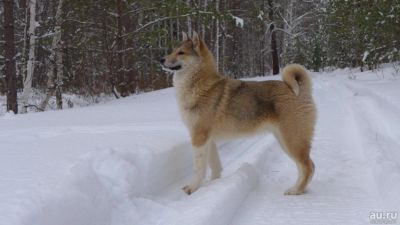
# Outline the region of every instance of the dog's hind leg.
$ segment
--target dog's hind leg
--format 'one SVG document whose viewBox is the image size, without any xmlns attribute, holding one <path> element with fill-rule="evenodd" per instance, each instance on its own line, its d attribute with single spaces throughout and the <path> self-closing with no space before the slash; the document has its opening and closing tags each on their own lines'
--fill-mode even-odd
<svg viewBox="0 0 400 225">
<path fill-rule="evenodd" d="M 285 190 L 285 195 L 299 195 L 304 193 L 306 188 L 308 184 L 311 180 L 314 173 L 314 168 L 315 170 L 314 164 L 309 155 L 311 146 L 311 140 L 306 139 L 301 137 L 301 135 L 299 134 L 295 136 L 289 136 L 290 133 L 286 134 L 282 134 L 282 133 L 278 131 L 273 133 L 277 139 L 278 139 L 282 147 L 289 156 L 295 161 L 298 171 L 298 177 L 295 185 L 286 191 Z"/>
<path fill-rule="evenodd" d="M 311 180 L 314 172 L 314 164 L 312 160 L 308 157 L 306 158 L 297 160 L 296 163 L 299 172 L 299 176 L 295 185 L 291 188 L 285 191 L 285 195 L 299 195 L 304 193 L 306 187 Z"/>
<path fill-rule="evenodd" d="M 211 180 L 217 179 L 220 178 L 221 174 L 222 168 L 220 160 L 217 146 L 215 142 L 213 141 L 211 141 L 208 156 L 208 160 L 211 171 Z"/>
<path fill-rule="evenodd" d="M 206 173 L 208 156 L 211 144 L 211 142 L 208 137 L 208 131 L 201 130 L 192 134 L 192 144 L 194 153 L 193 157 L 194 169 L 194 176 L 191 181 L 189 185 L 184 186 L 182 189 L 189 195 L 198 189 L 205 177 Z"/>
</svg>

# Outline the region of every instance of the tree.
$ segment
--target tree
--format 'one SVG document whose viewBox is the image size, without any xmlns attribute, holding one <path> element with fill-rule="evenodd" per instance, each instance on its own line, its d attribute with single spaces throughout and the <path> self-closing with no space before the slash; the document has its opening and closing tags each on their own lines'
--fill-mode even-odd
<svg viewBox="0 0 400 225">
<path fill-rule="evenodd" d="M 45 99 L 41 103 L 40 107 L 43 111 L 45 109 L 51 96 L 56 94 L 56 103 L 58 109 L 62 109 L 62 92 L 61 88 L 63 83 L 63 70 L 62 47 L 62 32 L 63 10 L 63 0 L 59 0 L 55 18 L 55 23 L 54 32 L 51 49 L 50 62 L 50 69 L 48 72 L 47 91 Z"/>
<path fill-rule="evenodd" d="M 328 40 L 326 45 L 329 65 L 339 67 L 356 67 L 372 69 L 377 67 L 379 64 L 396 61 L 400 59 L 400 0 L 382 1 L 378 3 L 370 1 L 360 1 L 362 0 L 353 1 L 331 0 L 326 6 L 325 19 L 320 23 L 326 26 L 325 34 Z"/>
<path fill-rule="evenodd" d="M 125 76 L 124 57 L 123 53 L 124 47 L 124 41 L 122 37 L 123 30 L 123 26 L 122 17 L 123 17 L 122 12 L 122 4 L 123 4 L 121 0 L 117 0 L 116 4 L 117 8 L 116 21 L 117 19 L 117 32 L 116 36 L 117 50 L 117 86 L 122 87 L 123 87 L 122 93 L 124 97 L 125 96 L 127 95 L 126 87 L 126 80 L 127 80 Z"/>
<path fill-rule="evenodd" d="M 0 34 L 7 34 L 7 47 L 4 40 L 0 40 L 0 52 L 10 52 L 10 43 L 14 43 L 13 57 L 0 54 L 0 70 L 10 74 L 17 73 L 13 76 L 0 76 L 0 93 L 6 93 L 8 85 L 11 90 L 23 90 L 19 100 L 21 106 L 18 112 L 24 112 L 26 105 L 33 104 L 28 93 L 44 93 L 45 97 L 36 109 L 48 108 L 50 99 L 55 96 L 57 109 L 63 107 L 63 93 L 95 97 L 103 93 L 123 97 L 134 93 L 164 88 L 172 85 L 172 79 L 162 71 L 157 59 L 165 54 L 179 42 L 181 31 L 197 30 L 213 52 L 220 71 L 232 78 L 278 74 L 280 66 L 289 63 L 300 63 L 313 70 L 319 70 L 328 66 L 374 68 L 383 63 L 400 60 L 400 0 L 383 1 L 378 4 L 370 1 L 356 0 L 352 1 L 334 0 L 325 1 L 295 0 L 268 1 L 262 0 L 243 1 L 238 0 L 79 0 L 45 1 L 41 0 L 14 0 L 14 4 L 18 4 L 25 7 L 14 6 L 14 30 L 15 40 L 10 42 L 10 29 L 4 21 L 6 16 L 3 12 L 6 1 L 0 1 L 0 28 Z M 17 93 L 10 91 L 8 100 L 12 100 Z"/>
<path fill-rule="evenodd" d="M 216 0 L 215 3 L 215 8 L 217 15 L 217 17 L 215 21 L 215 29 L 216 27 L 215 34 L 215 50 L 214 50 L 217 69 L 218 70 L 219 70 L 220 58 L 220 41 L 219 43 L 220 35 L 220 27 L 219 12 L 220 1 L 218 0 Z"/>
<path fill-rule="evenodd" d="M 275 29 L 274 12 L 274 8 L 272 2 L 272 0 L 268 0 L 268 4 L 269 10 L 268 8 L 269 28 L 269 33 L 271 36 L 270 41 L 271 39 L 271 45 L 272 63 L 273 75 L 275 75 L 279 74 L 279 58 L 277 48 L 276 34 Z"/>
<path fill-rule="evenodd" d="M 14 33 L 14 0 L 4 0 L 4 26 L 5 48 L 4 46 L 5 52 L 5 69 L 7 88 L 7 111 L 13 111 L 16 115 L 18 112 L 17 96 L 16 83 L 15 56 Z"/>
<path fill-rule="evenodd" d="M 27 48 L 29 48 L 28 59 L 25 66 L 25 60 L 23 60 L 24 65 L 22 70 L 23 86 L 23 91 L 20 98 L 21 102 L 21 108 L 20 113 L 26 113 L 28 104 L 29 98 L 32 92 L 32 83 L 35 65 L 34 64 L 36 59 L 35 56 L 36 39 L 35 32 L 37 26 L 36 15 L 36 0 L 31 0 L 27 1 L 27 5 L 28 4 L 26 12 L 27 14 L 29 11 L 29 21 L 26 20 L 26 23 L 24 31 L 24 46 L 29 38 L 29 43 L 26 48 L 25 45 L 22 51 L 26 51 Z M 25 59 L 25 54 L 22 55 L 23 59 Z M 28 27 L 28 29 L 25 28 Z M 25 70 L 26 67 L 26 72 Z"/>
<path fill-rule="evenodd" d="M 281 60 L 283 64 L 294 63 L 299 63 L 309 68 L 317 71 L 325 66 L 326 66 L 326 43 L 325 26 L 322 22 L 324 19 L 325 15 L 324 11 L 325 3 L 310 1 L 301 1 L 287 0 L 282 2 L 277 14 L 282 24 L 281 27 L 275 28 L 279 32 L 280 36 L 278 38 L 281 44 Z"/>
</svg>

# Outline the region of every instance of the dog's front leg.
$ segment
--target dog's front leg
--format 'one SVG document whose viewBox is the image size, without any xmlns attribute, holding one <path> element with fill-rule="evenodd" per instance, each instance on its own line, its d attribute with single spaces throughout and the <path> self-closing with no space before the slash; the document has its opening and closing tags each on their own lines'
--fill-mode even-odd
<svg viewBox="0 0 400 225">
<path fill-rule="evenodd" d="M 217 147 L 216 143 L 213 141 L 211 141 L 209 150 L 208 155 L 209 165 L 212 173 L 211 174 L 211 180 L 217 179 L 220 178 L 221 174 L 222 168 L 221 164 Z"/>
<path fill-rule="evenodd" d="M 199 131 L 201 132 L 197 132 L 192 135 L 192 144 L 194 153 L 193 157 L 194 169 L 194 175 L 190 184 L 183 187 L 183 190 L 189 195 L 197 190 L 201 184 L 205 177 L 206 173 L 208 156 L 211 143 L 208 139 L 208 132 L 204 131 Z"/>
</svg>

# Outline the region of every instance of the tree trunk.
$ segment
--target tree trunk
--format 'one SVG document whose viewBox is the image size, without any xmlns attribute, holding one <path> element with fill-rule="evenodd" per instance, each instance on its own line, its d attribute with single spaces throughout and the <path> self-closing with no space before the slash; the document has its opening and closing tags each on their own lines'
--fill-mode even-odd
<svg viewBox="0 0 400 225">
<path fill-rule="evenodd" d="M 293 44 L 293 38 L 291 37 L 292 29 L 293 14 L 294 0 L 288 0 L 288 3 L 286 7 L 285 8 L 285 18 L 283 18 L 287 21 L 284 24 L 284 28 L 285 32 L 283 32 L 283 37 L 282 52 L 284 55 L 284 64 L 288 63 L 288 60 L 286 59 L 290 58 L 290 54 L 291 55 L 289 51 L 291 51 L 293 47 L 292 42 Z"/>
<path fill-rule="evenodd" d="M 204 41 L 205 37 L 205 33 L 206 31 L 205 26 L 205 22 L 203 21 L 201 25 L 202 38 Z M 208 1 L 209 0 L 204 0 L 203 5 L 203 10 L 206 12 L 207 11 Z"/>
<path fill-rule="evenodd" d="M 45 98 L 41 104 L 40 108 L 45 111 L 45 109 L 51 96 L 53 96 L 56 92 L 56 101 L 58 109 L 62 109 L 62 91 L 61 87 L 63 79 L 63 75 L 62 52 L 61 29 L 62 22 L 63 20 L 62 15 L 63 13 L 62 8 L 63 4 L 63 0 L 59 0 L 58 6 L 55 19 L 56 21 L 52 43 L 52 46 L 50 58 L 50 69 L 47 74 L 48 75 L 47 88 L 47 93 Z"/>
<path fill-rule="evenodd" d="M 190 16 L 187 16 L 187 32 L 190 36 L 192 33 L 192 21 Z M 190 0 L 186 0 L 186 4 L 187 4 L 189 8 L 190 6 Z"/>
<path fill-rule="evenodd" d="M 106 56 L 107 67 L 108 67 L 107 79 L 111 86 L 111 91 L 118 100 L 121 96 L 117 89 L 117 85 L 118 81 L 117 80 L 117 76 L 114 71 L 114 58 L 112 52 L 110 48 L 111 44 L 109 42 L 109 33 L 107 23 L 106 15 L 104 14 L 103 13 L 102 24 L 103 38 L 104 42 L 103 46 L 103 50 Z M 139 24 L 142 24 L 141 18 L 143 17 L 140 13 L 139 15 Z"/>
<path fill-rule="evenodd" d="M 222 47 L 221 52 L 221 57 L 222 61 L 221 62 L 221 66 L 223 74 L 227 74 L 226 67 L 226 41 L 227 29 L 226 20 L 223 20 L 221 25 L 222 27 L 222 32 L 221 43 Z M 226 0 L 224 0 L 222 3 L 222 10 L 225 11 L 226 7 Z"/>
<path fill-rule="evenodd" d="M 18 112 L 17 96 L 16 85 L 16 71 L 15 56 L 14 33 L 14 14 L 13 10 L 14 4 L 14 0 L 4 0 L 4 29 L 5 47 L 4 45 L 5 53 L 5 71 L 7 87 L 7 111 L 12 110 L 16 115 Z"/>
<path fill-rule="evenodd" d="M 219 44 L 220 46 L 219 42 L 220 28 L 219 13 L 219 0 L 216 0 L 216 7 L 217 17 L 215 25 L 216 26 L 215 41 L 215 53 L 216 65 L 218 71 L 219 69 Z"/>
<path fill-rule="evenodd" d="M 21 103 L 22 107 L 21 109 L 21 113 L 25 113 L 28 111 L 27 110 L 26 106 L 29 105 L 29 98 L 32 92 L 32 82 L 34 70 L 34 63 L 36 59 L 35 56 L 35 45 L 36 38 L 35 33 L 37 21 L 36 23 L 36 0 L 30 0 L 29 2 L 28 0 L 29 16 L 29 28 L 27 31 L 26 37 L 29 39 L 29 50 L 27 63 L 26 68 L 26 75 L 23 68 L 23 92 L 21 96 Z M 22 66 L 25 68 L 25 65 Z"/>
<path fill-rule="evenodd" d="M 20 77 L 22 77 L 24 81 L 26 76 L 27 71 L 27 67 L 28 49 L 29 47 L 27 42 L 29 41 L 28 33 L 29 25 L 29 19 L 30 21 L 29 14 L 29 9 L 30 11 L 29 5 L 29 1 L 24 2 L 22 1 L 19 3 L 24 6 L 25 12 L 25 20 L 24 31 L 23 44 L 22 51 L 21 62 Z"/>
<path fill-rule="evenodd" d="M 122 34 L 123 30 L 122 23 L 122 2 L 121 0 L 117 0 L 117 35 L 116 39 L 117 47 L 117 87 L 121 88 L 120 89 L 119 92 L 122 93 L 122 97 L 126 95 L 126 88 L 125 81 L 126 83 L 125 76 L 123 58 L 123 43 Z"/>
<path fill-rule="evenodd" d="M 269 27 L 269 32 L 271 35 L 271 43 L 272 61 L 273 75 L 279 74 L 279 59 L 277 50 L 277 46 L 276 37 L 274 20 L 273 16 L 274 12 L 273 9 L 272 0 L 268 0 L 269 10 L 269 22 L 271 23 Z"/>
</svg>

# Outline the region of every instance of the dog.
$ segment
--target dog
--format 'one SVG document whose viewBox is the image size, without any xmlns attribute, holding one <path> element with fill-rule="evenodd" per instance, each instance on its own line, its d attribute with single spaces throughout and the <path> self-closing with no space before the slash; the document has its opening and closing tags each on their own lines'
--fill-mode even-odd
<svg viewBox="0 0 400 225">
<path fill-rule="evenodd" d="M 272 132 L 285 152 L 294 160 L 298 169 L 298 179 L 294 186 L 285 191 L 285 195 L 298 195 L 303 194 L 314 173 L 315 167 L 310 157 L 310 150 L 314 133 L 314 129 L 316 118 L 316 110 L 312 96 L 312 83 L 307 71 L 303 66 L 296 64 L 289 65 L 284 68 L 282 74 L 283 81 L 244 81 L 225 78 L 218 71 L 212 54 L 205 43 L 195 31 L 189 38 L 183 31 L 181 42 L 171 53 L 159 60 L 163 67 L 174 72 L 173 81 L 180 112 L 184 123 L 190 132 L 191 142 L 194 152 L 193 158 L 194 162 L 194 176 L 189 184 L 182 188 L 189 195 L 198 189 L 205 177 L 208 163 L 211 170 L 211 179 L 216 179 L 220 177 L 222 168 L 217 148 L 216 142 L 225 139 L 242 137 L 265 131 Z"/>
</svg>

